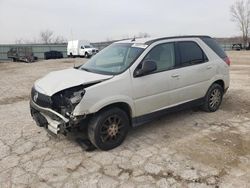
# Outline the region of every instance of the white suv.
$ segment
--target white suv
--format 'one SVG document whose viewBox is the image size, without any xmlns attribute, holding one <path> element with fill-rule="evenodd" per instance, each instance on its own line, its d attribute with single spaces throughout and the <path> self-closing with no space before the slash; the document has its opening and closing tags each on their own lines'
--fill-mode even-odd
<svg viewBox="0 0 250 188">
<path fill-rule="evenodd" d="M 100 52 L 86 63 L 79 67 L 53 72 L 47 75 L 35 83 L 31 93 L 31 99 L 30 103 L 32 116 L 36 121 L 39 126 L 44 127 L 55 134 L 68 132 L 73 128 L 81 126 L 87 126 L 90 141 L 98 148 L 105 150 L 111 149 L 121 144 L 125 138 L 130 127 L 134 127 L 140 125 L 168 112 L 190 106 L 199 106 L 207 112 L 213 112 L 218 109 L 222 101 L 222 97 L 229 87 L 229 70 L 230 60 L 214 39 L 207 36 L 185 36 L 181 37 L 174 37 L 151 39 L 140 39 L 128 40 L 114 43 Z"/>
</svg>

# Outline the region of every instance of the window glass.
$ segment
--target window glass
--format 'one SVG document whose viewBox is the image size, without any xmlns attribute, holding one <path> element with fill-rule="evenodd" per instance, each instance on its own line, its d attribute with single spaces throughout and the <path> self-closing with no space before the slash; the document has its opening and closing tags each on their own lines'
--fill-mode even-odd
<svg viewBox="0 0 250 188">
<path fill-rule="evenodd" d="M 180 55 L 181 61 L 181 65 L 188 65 L 202 63 L 206 61 L 207 59 L 207 58 L 201 48 L 194 42 L 190 42 L 186 41 L 188 42 L 181 42 L 177 43 L 179 44 Z"/>
<path fill-rule="evenodd" d="M 122 72 L 128 68 L 139 56 L 144 50 L 144 48 L 133 47 L 131 43 L 114 43 L 101 51 L 93 57 L 86 63 L 82 66 L 79 68 L 81 69 L 92 72 L 103 74 L 108 74 L 112 75 L 121 73 Z"/>
<path fill-rule="evenodd" d="M 167 44 L 162 44 L 158 45 L 151 50 L 147 55 L 145 59 L 146 60 L 151 60 L 157 63 L 157 68 L 156 72 L 165 70 L 173 68 L 175 65 L 175 55 L 174 44 L 172 43 L 165 43 Z"/>
<path fill-rule="evenodd" d="M 202 38 L 203 41 L 214 51 L 217 55 L 223 59 L 228 56 L 226 54 L 224 51 L 220 46 L 214 39 L 210 38 Z"/>
</svg>

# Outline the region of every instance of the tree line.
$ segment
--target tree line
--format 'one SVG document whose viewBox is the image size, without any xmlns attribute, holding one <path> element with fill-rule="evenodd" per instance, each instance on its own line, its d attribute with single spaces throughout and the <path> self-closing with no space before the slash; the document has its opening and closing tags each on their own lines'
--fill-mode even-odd
<svg viewBox="0 0 250 188">
<path fill-rule="evenodd" d="M 250 0 L 238 0 L 240 1 L 236 1 L 231 7 L 230 12 L 231 10 L 232 21 L 235 22 L 238 28 L 241 32 L 242 38 L 243 48 L 249 47 L 249 36 L 250 18 Z"/>
<path fill-rule="evenodd" d="M 42 44 L 58 44 L 67 43 L 68 40 L 64 37 L 60 35 L 55 35 L 53 31 L 48 29 L 47 30 L 41 31 L 37 40 L 36 38 L 32 40 L 20 39 L 18 39 L 14 42 L 17 44 L 39 44 L 37 43 Z"/>
</svg>

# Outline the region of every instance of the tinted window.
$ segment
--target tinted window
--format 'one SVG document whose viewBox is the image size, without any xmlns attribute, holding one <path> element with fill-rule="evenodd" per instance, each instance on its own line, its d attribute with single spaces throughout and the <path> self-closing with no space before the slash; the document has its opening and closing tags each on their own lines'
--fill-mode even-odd
<svg viewBox="0 0 250 188">
<path fill-rule="evenodd" d="M 203 41 L 214 51 L 217 55 L 223 59 L 226 57 L 228 56 L 226 54 L 220 46 L 214 39 L 210 38 L 202 38 Z"/>
<path fill-rule="evenodd" d="M 207 59 L 206 55 L 204 53 L 200 47 L 194 42 L 190 42 L 186 41 L 188 42 L 180 42 L 178 43 L 180 52 L 180 57 L 181 65 L 186 65 L 202 63 L 206 61 Z"/>
<path fill-rule="evenodd" d="M 151 50 L 147 55 L 145 58 L 145 60 L 150 60 L 155 61 L 157 65 L 157 69 L 156 72 L 165 70 L 173 68 L 175 65 L 175 55 L 174 44 L 172 43 L 165 43 L 167 44 L 162 44 L 158 45 Z"/>
</svg>

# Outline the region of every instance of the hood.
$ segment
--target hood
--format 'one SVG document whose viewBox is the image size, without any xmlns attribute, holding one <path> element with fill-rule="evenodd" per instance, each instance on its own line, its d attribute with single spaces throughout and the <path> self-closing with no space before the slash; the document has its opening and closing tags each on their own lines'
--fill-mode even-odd
<svg viewBox="0 0 250 188">
<path fill-rule="evenodd" d="M 90 51 L 95 50 L 97 50 L 97 48 L 86 48 L 86 50 Z"/>
<path fill-rule="evenodd" d="M 105 75 L 93 73 L 82 70 L 75 69 L 71 68 L 72 69 L 68 69 L 59 71 L 55 71 L 48 74 L 44 77 L 40 79 L 35 82 L 35 89 L 40 92 L 46 95 L 51 96 L 56 93 L 65 89 L 81 85 L 84 85 L 93 83 L 101 81 L 112 78 L 114 76 L 110 75 Z"/>
</svg>

